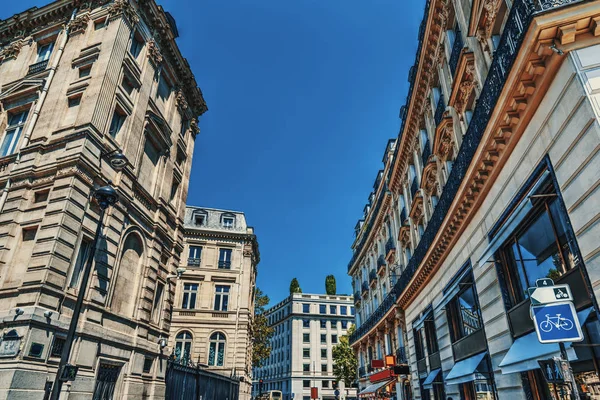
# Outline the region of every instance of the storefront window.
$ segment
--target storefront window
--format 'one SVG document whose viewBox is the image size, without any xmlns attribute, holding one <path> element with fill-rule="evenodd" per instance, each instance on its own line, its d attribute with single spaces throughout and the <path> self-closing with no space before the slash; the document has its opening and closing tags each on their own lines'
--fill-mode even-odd
<svg viewBox="0 0 600 400">
<path fill-rule="evenodd" d="M 549 188 L 550 193 L 545 193 L 539 197 L 535 198 L 533 209 L 521 226 L 507 242 L 499 255 L 506 273 L 511 303 L 514 305 L 528 298 L 528 287 L 535 287 L 536 280 L 543 278 L 550 278 L 556 281 L 564 274 L 574 266 L 574 259 L 567 238 L 565 225 L 561 217 L 559 200 Z"/>
<path fill-rule="evenodd" d="M 450 329 L 451 337 L 453 342 L 470 335 L 481 329 L 481 320 L 477 297 L 473 283 L 473 278 L 470 272 L 459 284 L 461 289 L 454 299 L 450 300 L 447 306 L 448 319 L 451 327 Z"/>
</svg>

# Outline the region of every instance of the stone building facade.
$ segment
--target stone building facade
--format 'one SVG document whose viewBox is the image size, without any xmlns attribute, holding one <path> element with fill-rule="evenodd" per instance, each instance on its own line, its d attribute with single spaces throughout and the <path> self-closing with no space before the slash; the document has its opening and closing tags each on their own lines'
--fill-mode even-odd
<svg viewBox="0 0 600 400">
<path fill-rule="evenodd" d="M 310 400 L 311 387 L 317 387 L 320 399 L 335 399 L 335 391 L 339 390 L 343 399 L 356 397 L 356 388 L 346 388 L 343 382 L 338 382 L 333 373 L 332 348 L 339 343 L 339 338 L 346 334 L 353 321 L 354 309 L 351 296 L 295 293 L 266 311 L 269 325 L 276 330 L 271 342 L 271 356 L 254 374 L 254 394 L 259 395 L 259 380 L 263 380 L 263 393 L 273 390 L 281 391 L 283 400 L 297 399 L 302 400 Z"/>
<path fill-rule="evenodd" d="M 252 349 L 251 324 L 253 316 L 257 269 L 260 258 L 257 239 L 253 228 L 247 225 L 245 215 L 240 212 L 187 206 L 184 220 L 184 253 L 179 265 L 187 270 L 177 280 L 173 304 L 173 312 L 169 339 L 170 349 L 178 359 L 184 358 L 209 370 L 230 377 L 237 377 L 240 381 L 240 400 L 250 400 L 252 373 Z"/>
<path fill-rule="evenodd" d="M 394 391 L 400 399 L 552 399 L 563 389 L 545 382 L 537 361 L 559 355 L 559 345 L 539 343 L 529 314 L 530 302 L 527 290 L 541 277 L 570 285 L 584 336 L 583 343 L 565 345 L 580 393 L 587 398 L 600 398 L 599 354 L 593 345 L 600 343 L 598 309 L 600 278 L 600 225 L 598 181 L 600 138 L 599 76 L 600 66 L 600 1 L 459 0 L 428 0 L 419 35 L 419 49 L 409 75 L 410 87 L 405 106 L 400 109 L 401 129 L 398 138 L 390 143 L 363 217 L 356 227 L 354 254 L 347 270 L 354 282 L 358 329 L 351 340 L 359 358 L 361 389 L 364 393 L 375 390 Z M 410 367 L 396 379 L 386 381 L 381 389 L 374 388 L 372 361 L 394 353 Z"/>
<path fill-rule="evenodd" d="M 185 204 L 198 118 L 207 108 L 189 66 L 176 45 L 177 29 L 173 18 L 152 0 L 102 1 L 57 0 L 43 7 L 34 8 L 0 21 L 0 252 L 0 309 L 2 333 L 0 356 L 0 399 L 43 398 L 53 383 L 78 290 L 83 266 L 98 223 L 99 206 L 90 200 L 93 188 L 112 182 L 120 201 L 107 211 L 70 361 L 79 367 L 76 379 L 63 385 L 63 398 L 92 398 L 92 393 L 101 391 L 118 399 L 163 399 L 166 354 L 157 342 L 170 333 L 171 302 L 175 289 L 174 275 L 184 248 Z M 107 158 L 119 148 L 129 162 L 121 172 L 113 169 Z"/>
</svg>

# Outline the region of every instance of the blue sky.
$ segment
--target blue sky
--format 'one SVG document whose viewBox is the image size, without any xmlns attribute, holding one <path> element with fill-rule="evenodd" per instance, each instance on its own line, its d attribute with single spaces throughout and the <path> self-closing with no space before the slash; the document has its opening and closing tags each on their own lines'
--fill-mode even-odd
<svg viewBox="0 0 600 400">
<path fill-rule="evenodd" d="M 180 36 L 177 43 L 190 64 L 210 109 L 200 120 L 201 132 L 196 141 L 188 204 L 243 211 L 258 236 L 261 254 L 259 267 L 258 286 L 271 297 L 271 305 L 287 296 L 290 279 L 297 277 L 304 292 L 323 293 L 325 275 L 335 274 L 339 293 L 352 293 L 350 279 L 346 274 L 355 223 L 360 217 L 381 162 L 387 140 L 397 136 L 399 127 L 398 113 L 408 90 L 407 76 L 417 48 L 417 32 L 423 12 L 424 0 L 229 0 L 158 0 L 176 18 Z M 23 0 L 3 3 L 0 15 L 3 19 L 34 5 L 44 5 L 46 1 Z"/>
</svg>

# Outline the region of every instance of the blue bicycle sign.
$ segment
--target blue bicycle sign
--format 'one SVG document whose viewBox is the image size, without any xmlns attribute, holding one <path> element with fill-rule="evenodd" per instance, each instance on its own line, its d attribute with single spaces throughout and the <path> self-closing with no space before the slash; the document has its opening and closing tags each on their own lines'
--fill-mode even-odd
<svg viewBox="0 0 600 400">
<path fill-rule="evenodd" d="M 567 330 L 571 330 L 573 327 L 573 322 L 569 319 L 561 317 L 561 313 L 554 316 L 550 316 L 550 314 L 546 314 L 546 319 L 540 323 L 540 329 L 545 332 L 549 332 L 553 329 L 561 330 L 559 329 Z"/>
<path fill-rule="evenodd" d="M 583 340 L 583 337 L 579 321 L 573 303 L 569 302 L 563 302 L 561 303 L 554 303 L 537 306 L 532 307 L 532 313 L 538 338 L 541 343 L 574 342 Z"/>
</svg>

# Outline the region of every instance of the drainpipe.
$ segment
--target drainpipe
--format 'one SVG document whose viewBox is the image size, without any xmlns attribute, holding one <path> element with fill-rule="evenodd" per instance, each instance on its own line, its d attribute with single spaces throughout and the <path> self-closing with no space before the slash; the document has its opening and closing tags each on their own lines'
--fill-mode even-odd
<svg viewBox="0 0 600 400">
<path fill-rule="evenodd" d="M 64 49 L 68 40 L 69 32 L 69 25 L 67 24 L 65 28 L 56 54 L 53 58 L 50 67 L 50 71 L 48 76 L 45 80 L 44 85 L 38 99 L 35 103 L 35 105 L 31 119 L 27 125 L 22 141 L 11 171 L 20 162 L 21 156 L 20 149 L 24 148 L 29 144 L 29 140 L 37 122 L 43 105 L 47 96 L 48 91 L 55 75 L 58 66 L 64 52 Z M 3 210 L 10 185 L 10 178 L 6 184 L 0 197 L 0 212 Z M 72 13 L 69 22 L 73 21 L 77 12 L 77 8 L 75 8 Z"/>
</svg>

